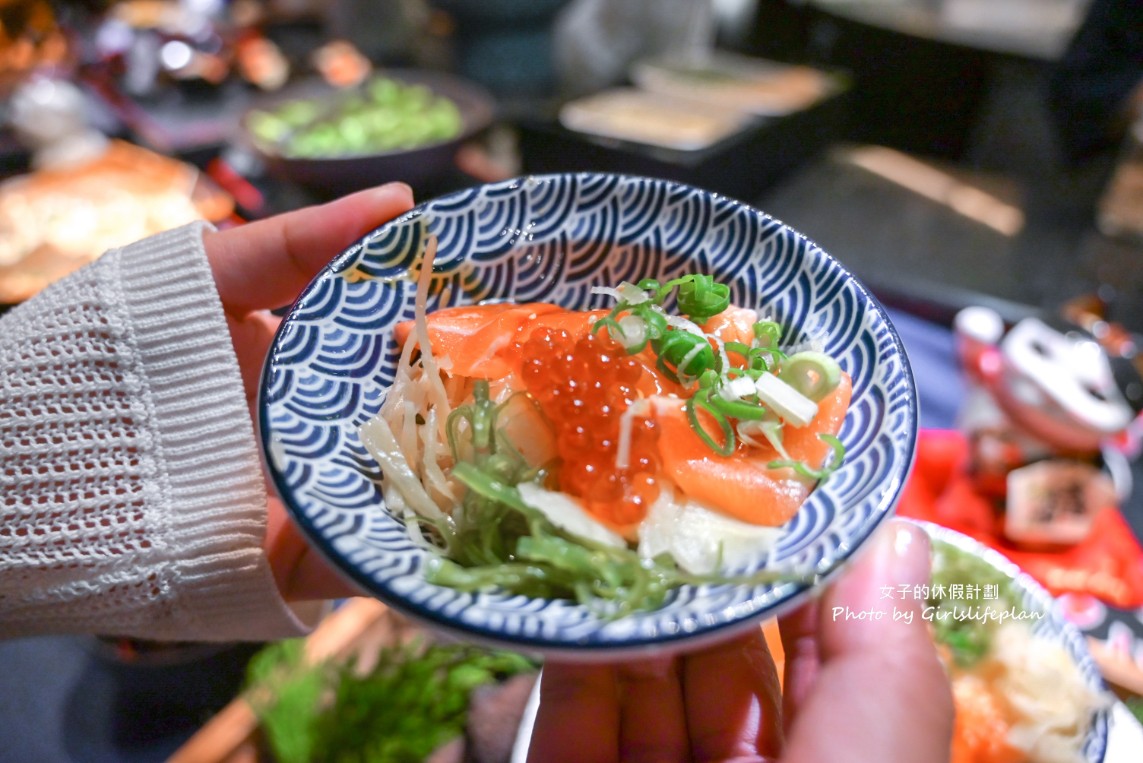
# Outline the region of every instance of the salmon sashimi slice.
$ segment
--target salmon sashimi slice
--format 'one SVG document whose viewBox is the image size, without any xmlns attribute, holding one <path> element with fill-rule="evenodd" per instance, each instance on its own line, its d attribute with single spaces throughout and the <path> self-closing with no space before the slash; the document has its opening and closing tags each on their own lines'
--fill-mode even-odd
<svg viewBox="0 0 1143 763">
<path fill-rule="evenodd" d="M 503 378 L 513 370 L 510 350 L 529 322 L 554 311 L 567 312 L 564 308 L 548 303 L 494 303 L 488 304 L 459 306 L 441 309 L 427 315 L 426 322 L 433 353 L 449 375 L 489 379 Z M 402 346 L 414 332 L 415 321 L 405 321 L 396 325 L 394 330 L 396 341 Z"/>
<path fill-rule="evenodd" d="M 731 305 L 708 320 L 700 327 L 707 333 L 718 337 L 725 342 L 738 342 L 749 345 L 754 341 L 754 325 L 759 319 L 755 310 Z"/>
<path fill-rule="evenodd" d="M 523 332 L 525 339 L 537 330 L 549 329 L 555 331 L 564 331 L 572 341 L 577 341 L 591 331 L 596 321 L 607 315 L 609 311 L 603 310 L 579 311 L 581 310 L 560 309 L 539 314 L 524 327 Z"/>
<path fill-rule="evenodd" d="M 783 446 L 791 458 L 805 462 L 817 470 L 823 466 L 827 457 L 832 453 L 832 449 L 827 442 L 819 438 L 820 434 L 836 435 L 840 430 L 850 403 L 852 392 L 852 381 L 848 374 L 842 372 L 838 386 L 818 403 L 818 412 L 813 421 L 806 427 L 794 427 L 786 425 L 783 429 Z"/>
<path fill-rule="evenodd" d="M 782 457 L 772 448 L 740 445 L 730 456 L 722 456 L 712 450 L 692 428 L 682 402 L 655 405 L 655 416 L 660 429 L 658 447 L 664 474 L 672 479 L 685 495 L 731 517 L 757 525 L 778 526 L 789 520 L 796 512 L 814 486 L 813 481 L 800 476 L 788 468 L 771 469 L 768 464 Z M 822 467 L 832 448 L 817 436 L 824 433 L 837 435 L 852 393 L 850 378 L 844 372 L 838 387 L 819 403 L 818 413 L 808 426 L 800 427 L 783 426 L 783 445 L 789 456 L 816 469 Z"/>
</svg>

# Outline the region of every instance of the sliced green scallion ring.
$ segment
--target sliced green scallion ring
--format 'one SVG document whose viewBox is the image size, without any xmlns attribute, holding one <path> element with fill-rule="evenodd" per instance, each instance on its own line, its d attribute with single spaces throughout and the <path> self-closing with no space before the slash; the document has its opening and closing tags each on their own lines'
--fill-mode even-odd
<svg viewBox="0 0 1143 763">
<path fill-rule="evenodd" d="M 734 429 L 727 417 L 711 405 L 710 398 L 711 394 L 710 390 L 701 390 L 693 396 L 687 399 L 685 406 L 686 413 L 691 427 L 705 444 L 720 455 L 729 456 L 734 452 L 736 441 Z M 699 416 L 700 409 L 714 419 L 723 437 L 723 442 L 719 443 L 707 430 Z"/>
<path fill-rule="evenodd" d="M 606 316 L 596 321 L 592 327 L 592 333 L 598 332 L 600 328 L 607 328 L 609 336 L 623 346 L 629 356 L 641 351 L 648 345 L 649 341 L 646 322 L 635 313 L 630 313 L 617 319 L 611 316 Z"/>
<path fill-rule="evenodd" d="M 715 367 L 716 363 L 715 353 L 705 336 L 700 336 L 681 330 L 670 330 L 657 344 L 656 350 L 659 355 L 659 360 L 673 367 L 672 371 L 677 379 L 685 376 L 696 380 L 707 370 Z M 656 347 L 654 340 L 651 346 Z"/>
<path fill-rule="evenodd" d="M 772 469 L 783 468 L 790 468 L 800 475 L 809 479 L 820 482 L 828 478 L 842 463 L 846 450 L 845 446 L 836 436 L 821 432 L 817 437 L 831 446 L 832 454 L 821 469 L 814 469 L 803 461 L 790 459 L 780 459 L 769 462 L 767 466 Z"/>
<path fill-rule="evenodd" d="M 810 400 L 818 403 L 834 390 L 840 382 L 841 370 L 836 360 L 824 353 L 815 351 L 804 351 L 793 354 L 781 361 L 777 376 Z"/>
<path fill-rule="evenodd" d="M 779 344 L 782 331 L 781 325 L 774 321 L 768 320 L 762 320 L 753 324 L 753 332 L 756 340 L 759 346 L 764 348 L 771 349 L 776 348 Z"/>
<path fill-rule="evenodd" d="M 662 287 L 658 280 L 651 278 L 645 278 L 637 282 L 637 286 L 645 291 L 652 292 L 657 295 Z"/>
<path fill-rule="evenodd" d="M 730 303 L 730 291 L 727 285 L 715 282 L 712 275 L 698 274 L 683 281 L 678 287 L 678 305 L 680 312 L 698 321 L 703 322 L 727 309 Z"/>
</svg>

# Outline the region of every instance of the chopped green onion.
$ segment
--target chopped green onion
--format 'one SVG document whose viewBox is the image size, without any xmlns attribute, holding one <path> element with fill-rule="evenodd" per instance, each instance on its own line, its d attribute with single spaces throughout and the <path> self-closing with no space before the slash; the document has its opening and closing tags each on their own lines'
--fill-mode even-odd
<svg viewBox="0 0 1143 763">
<path fill-rule="evenodd" d="M 728 400 L 716 394 L 709 397 L 707 401 L 710 406 L 726 417 L 747 421 L 760 420 L 765 416 L 767 409 L 758 404 L 742 400 Z"/>
<path fill-rule="evenodd" d="M 836 360 L 824 353 L 813 351 L 803 351 L 790 356 L 782 361 L 778 373 L 780 378 L 803 395 L 818 403 L 837 387 L 840 382 L 841 370 Z"/>
<path fill-rule="evenodd" d="M 704 389 L 717 387 L 721 382 L 721 378 L 716 370 L 711 369 L 707 369 L 700 374 L 697 380 L 700 389 Z"/>
<path fill-rule="evenodd" d="M 647 306 L 636 313 L 646 324 L 646 332 L 648 338 L 652 343 L 662 339 L 669 332 L 669 325 L 664 314 L 661 310 L 651 306 Z"/>
<path fill-rule="evenodd" d="M 756 351 L 758 348 L 753 348 L 745 343 L 734 341 L 729 341 L 724 343 L 724 346 L 727 352 L 739 355 L 745 359 L 749 358 L 752 351 Z"/>
<path fill-rule="evenodd" d="M 652 347 L 656 349 L 660 359 L 671 366 L 677 379 L 683 375 L 694 378 L 701 376 L 703 372 L 714 367 L 716 363 L 716 356 L 706 337 L 679 330 L 669 330 L 659 342 L 652 341 Z"/>
<path fill-rule="evenodd" d="M 747 345 L 741 342 L 727 342 L 723 345 L 727 351 L 742 356 L 746 361 L 746 369 L 755 372 L 768 372 L 770 364 L 766 357 L 776 354 L 774 350 Z"/>
<path fill-rule="evenodd" d="M 610 334 L 615 338 L 617 334 L 622 334 L 622 329 L 619 325 L 617 320 L 609 315 L 595 321 L 591 328 L 592 333 L 598 333 L 599 330 L 605 327 L 608 328 Z"/>
<path fill-rule="evenodd" d="M 774 321 L 764 320 L 753 324 L 753 333 L 760 346 L 764 348 L 776 348 L 779 343 L 782 331 L 780 324 Z"/>
<path fill-rule="evenodd" d="M 726 416 L 711 405 L 711 389 L 700 391 L 686 400 L 685 409 L 691 427 L 705 444 L 721 456 L 729 456 L 734 452 L 736 441 L 733 427 Z M 699 415 L 699 410 L 705 411 L 717 424 L 723 437 L 724 442 L 720 443 L 714 439 L 700 420 Z"/>
<path fill-rule="evenodd" d="M 489 384 L 485 379 L 475 382 L 473 390 L 474 402 L 457 408 L 451 412 L 446 420 L 446 432 L 451 451 L 456 460 L 460 460 L 460 421 L 467 421 L 471 435 L 471 442 L 475 452 L 479 455 L 487 455 L 492 451 L 496 406 L 489 398 Z"/>
<path fill-rule="evenodd" d="M 637 282 L 637 286 L 645 291 L 651 291 L 657 294 L 661 287 L 660 283 L 656 279 L 646 278 Z"/>
<path fill-rule="evenodd" d="M 700 274 L 691 276 L 678 285 L 678 304 L 680 312 L 702 322 L 724 311 L 730 305 L 730 291 L 727 285 L 715 282 L 713 276 Z"/>
<path fill-rule="evenodd" d="M 832 447 L 832 458 L 827 459 L 826 464 L 820 469 L 814 469 L 803 461 L 788 459 L 782 459 L 769 462 L 768 467 L 772 469 L 785 468 L 790 468 L 803 477 L 820 482 L 826 479 L 840 466 L 846 451 L 844 444 L 836 437 L 827 433 L 822 433 L 817 436 Z"/>
</svg>

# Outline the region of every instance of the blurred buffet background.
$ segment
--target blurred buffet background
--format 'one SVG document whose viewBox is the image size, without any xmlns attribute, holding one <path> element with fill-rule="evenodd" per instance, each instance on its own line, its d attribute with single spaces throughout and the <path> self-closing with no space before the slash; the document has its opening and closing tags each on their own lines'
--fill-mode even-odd
<svg viewBox="0 0 1143 763">
<path fill-rule="evenodd" d="M 891 310 L 915 365 L 924 429 L 916 473 L 900 512 L 965 531 L 1008 554 L 1051 590 L 1088 638 L 1110 684 L 1129 707 L 1143 694 L 1143 492 L 1139 455 L 1143 380 L 1143 12 L 1137 0 L 158 0 L 0 0 L 0 311 L 8 309 L 111 248 L 200 217 L 227 227 L 391 180 L 406 181 L 419 199 L 522 174 L 588 170 L 663 177 L 714 190 L 753 205 L 804 233 L 843 263 Z M 0 759 L 21 761 L 120 760 L 251 760 L 266 752 L 248 703 L 235 700 L 262 645 L 143 644 L 102 639 L 49 638 L 0 643 Z M 1055 361 L 1066 377 L 1072 352 L 1095 346 L 1114 372 L 1125 422 L 1081 458 L 1110 486 L 1102 502 L 1033 537 L 976 507 L 942 500 L 952 489 L 985 494 L 967 467 L 941 473 L 941 447 L 959 448 L 958 464 L 980 459 L 981 401 L 998 394 L 976 365 L 982 351 L 1008 359 L 1013 327 L 1041 319 L 1067 347 Z M 510 760 L 510 740 L 526 699 L 534 665 L 451 652 L 430 657 L 465 667 L 472 695 L 489 690 L 468 719 L 469 759 Z M 350 602 L 306 646 L 310 654 L 360 653 L 407 642 L 411 628 L 375 602 Z M 1042 399 L 1067 409 L 1067 395 L 1042 378 Z M 430 696 L 458 688 L 426 684 Z"/>
</svg>

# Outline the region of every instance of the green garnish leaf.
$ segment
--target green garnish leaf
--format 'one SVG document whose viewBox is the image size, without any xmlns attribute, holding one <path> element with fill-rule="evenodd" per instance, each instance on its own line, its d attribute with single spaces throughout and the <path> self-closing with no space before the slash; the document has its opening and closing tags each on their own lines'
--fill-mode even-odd
<svg viewBox="0 0 1143 763">
<path fill-rule="evenodd" d="M 245 695 L 258 718 L 267 742 L 278 763 L 307 763 L 316 759 L 333 763 L 400 763 L 423 760 L 446 742 L 464 733 L 471 693 L 478 688 L 538 668 L 531 660 L 516 654 L 462 645 L 427 645 L 418 640 L 380 650 L 375 667 L 363 675 L 352 661 L 326 661 L 308 665 L 303 658 L 304 639 L 291 639 L 269 645 L 254 656 L 248 666 Z"/>
</svg>

